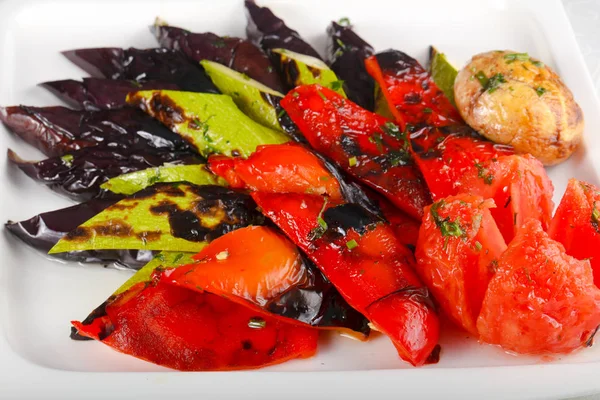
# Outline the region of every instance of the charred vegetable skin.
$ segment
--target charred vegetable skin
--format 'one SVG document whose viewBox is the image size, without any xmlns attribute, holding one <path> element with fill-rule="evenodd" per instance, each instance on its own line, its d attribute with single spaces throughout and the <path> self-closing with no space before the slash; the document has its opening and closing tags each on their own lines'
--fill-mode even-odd
<svg viewBox="0 0 600 400">
<path fill-rule="evenodd" d="M 110 148 L 120 149 L 134 146 L 138 143 L 145 142 L 147 147 L 162 151 L 183 152 L 192 152 L 192 147 L 162 124 L 138 110 L 129 109 L 98 111 L 80 111 L 58 106 L 49 107 L 13 106 L 0 109 L 0 120 L 22 139 L 37 148 L 49 157 L 63 156 L 81 148 L 103 145 Z"/>
<path fill-rule="evenodd" d="M 87 202 L 66 208 L 37 215 L 28 220 L 17 222 L 10 221 L 5 225 L 8 231 L 32 247 L 47 253 L 60 239 L 86 221 L 120 200 L 122 196 L 105 194 L 105 196 L 92 199 Z M 114 263 L 120 267 L 138 269 L 151 260 L 154 252 L 146 250 L 90 250 L 86 251 L 74 251 L 56 254 L 51 256 L 66 260 L 87 263 L 100 263 L 109 264 Z"/>
<path fill-rule="evenodd" d="M 74 250 L 119 249 L 137 249 L 196 252 L 202 249 L 207 243 L 231 231 L 250 225 L 260 225 L 264 223 L 264 218 L 256 209 L 256 205 L 248 195 L 219 186 L 211 185 L 199 186 L 182 182 L 180 183 L 158 183 L 123 199 L 107 208 L 70 232 L 64 237 L 50 250 L 51 254 Z"/>
<path fill-rule="evenodd" d="M 511 147 L 493 144 L 478 134 L 464 123 L 457 111 L 437 86 L 424 68 L 414 59 L 399 51 L 392 50 L 369 57 L 365 63 L 368 72 L 378 83 L 388 102 L 390 110 L 403 131 L 407 132 L 410 138 L 412 154 L 425 180 L 434 201 L 460 192 L 456 184 L 460 177 L 474 167 L 474 163 L 480 163 L 504 155 L 510 155 L 514 153 Z"/>
<path fill-rule="evenodd" d="M 70 106 L 77 109 L 94 110 L 118 109 L 127 106 L 126 99 L 128 93 L 133 91 L 142 90 L 157 90 L 161 89 L 170 90 L 176 90 L 180 87 L 173 83 L 166 83 L 158 81 L 144 81 L 142 84 L 132 80 L 115 80 L 99 78 L 83 78 L 83 81 L 71 80 L 65 80 L 45 82 L 40 85 L 50 91 Z"/>
<path fill-rule="evenodd" d="M 246 32 L 249 39 L 255 44 L 268 52 L 274 49 L 284 49 L 303 54 L 320 59 L 321 58 L 317 51 L 301 38 L 298 32 L 290 28 L 268 8 L 259 6 L 252 0 L 245 0 L 246 13 L 248 22 Z"/>
<path fill-rule="evenodd" d="M 398 207 L 412 216 L 420 219 L 423 207 L 430 202 L 426 187 L 412 160 L 407 140 L 398 127 L 387 119 L 363 109 L 329 89 L 314 85 L 296 88 L 286 95 L 281 104 L 315 150 L 330 158 L 349 173 L 381 193 Z"/>
<path fill-rule="evenodd" d="M 365 66 L 365 59 L 374 54 L 374 49 L 354 32 L 351 26 L 332 22 L 327 30 L 328 36 L 328 60 L 331 68 L 335 73 L 344 83 L 344 90 L 350 100 L 362 107 L 370 111 L 374 110 L 374 101 L 375 84 L 373 79 L 367 72 Z"/>
<path fill-rule="evenodd" d="M 375 327 L 391 338 L 401 358 L 415 365 L 421 365 L 429 361 L 435 361 L 439 327 L 439 322 L 428 291 L 420 282 L 413 271 L 412 253 L 397 241 L 390 227 L 356 205 L 330 201 L 320 196 L 304 194 L 277 194 L 254 192 L 253 196 L 263 213 L 273 220 L 317 265 L 351 305 L 368 318 Z"/>
<path fill-rule="evenodd" d="M 257 47 L 248 40 L 234 37 L 221 37 L 212 33 L 195 33 L 176 27 L 165 25 L 153 25 L 151 29 L 157 40 L 162 47 L 181 51 L 191 60 L 195 63 L 205 60 L 217 62 L 260 82 L 272 89 L 281 92 L 285 91 L 282 82 L 267 56 Z"/>
<path fill-rule="evenodd" d="M 191 62 L 179 51 L 160 48 L 149 49 L 95 48 L 73 50 L 62 52 L 66 57 L 93 77 L 101 78 L 134 80 L 140 83 L 148 81 L 158 81 L 177 85 L 179 90 L 196 92 L 219 93 L 201 67 Z"/>
<path fill-rule="evenodd" d="M 305 358 L 316 354 L 318 331 L 308 327 L 301 327 L 286 323 L 271 316 L 235 303 L 222 297 L 207 293 L 200 293 L 168 284 L 156 273 L 150 283 L 139 283 L 109 302 L 90 324 L 83 324 L 74 320 L 73 324 L 81 335 L 98 340 L 118 351 L 170 368 L 189 371 L 247 369 L 279 363 L 295 358 Z"/>
</svg>

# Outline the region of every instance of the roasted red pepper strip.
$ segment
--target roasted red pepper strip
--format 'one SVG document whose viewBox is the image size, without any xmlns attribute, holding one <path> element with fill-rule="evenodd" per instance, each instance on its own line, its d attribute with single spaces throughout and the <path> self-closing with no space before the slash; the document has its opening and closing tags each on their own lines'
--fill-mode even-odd
<svg viewBox="0 0 600 400">
<path fill-rule="evenodd" d="M 255 152 L 247 159 L 222 156 L 210 156 L 209 161 L 209 168 L 216 174 L 226 179 L 231 187 L 249 189 L 255 191 L 272 191 L 280 193 L 310 193 L 324 195 L 337 199 L 342 199 L 339 182 L 325 167 L 320 159 L 303 146 L 297 144 L 289 143 L 288 144 L 259 146 Z"/>
<path fill-rule="evenodd" d="M 281 105 L 314 149 L 318 152 L 330 158 L 349 173 L 384 195 L 399 208 L 416 218 L 422 218 L 423 207 L 431 202 L 423 180 L 413 162 L 409 149 L 409 144 L 396 125 L 385 118 L 362 108 L 329 89 L 316 85 L 296 87 L 281 101 Z"/>
<path fill-rule="evenodd" d="M 439 322 L 428 291 L 413 272 L 413 258 L 411 252 L 399 243 L 390 227 L 367 213 L 359 206 L 330 201 L 320 196 L 304 194 L 276 194 L 255 192 L 253 197 L 259 206 L 319 267 L 350 304 L 367 317 L 375 327 L 391 338 L 401 358 L 415 365 L 425 364 L 436 348 L 439 332 Z"/>
<path fill-rule="evenodd" d="M 416 125 L 424 123 L 433 126 L 445 126 L 464 122 L 458 112 L 437 86 L 429 74 L 416 60 L 402 52 L 394 50 L 389 50 L 370 57 L 365 61 L 366 69 L 379 85 L 388 103 L 390 110 L 404 131 L 406 124 Z"/>
<path fill-rule="evenodd" d="M 495 144 L 480 136 L 463 122 L 458 113 L 424 68 L 414 59 L 399 51 L 390 50 L 368 58 L 365 62 L 368 71 L 376 80 L 385 96 L 398 124 L 410 135 L 412 154 L 425 180 L 434 201 L 461 192 L 456 185 L 457 180 L 476 163 L 481 163 L 500 156 L 514 154 L 512 147 Z"/>
<path fill-rule="evenodd" d="M 336 289 L 318 291 L 314 288 L 319 282 L 318 272 L 300 253 L 294 244 L 270 227 L 254 226 L 236 230 L 213 241 L 194 257 L 196 263 L 166 271 L 165 275 L 173 284 L 193 290 L 221 295 L 233 301 L 254 309 L 271 311 L 278 315 L 283 315 L 287 323 L 318 325 L 319 328 L 339 330 L 360 340 L 365 340 L 368 336 L 368 323 L 364 317 L 347 305 L 343 310 L 333 306 L 332 301 L 344 301 L 340 298 L 335 300 L 331 295 Z M 366 328 L 360 331 L 350 329 L 349 326 Z M 321 284 L 321 289 L 326 289 L 326 284 Z M 286 312 L 281 313 L 281 308 L 285 308 Z"/>
<path fill-rule="evenodd" d="M 73 324 L 81 334 L 100 341 L 116 350 L 159 365 L 185 371 L 251 369 L 279 363 L 295 358 L 305 358 L 316 354 L 318 330 L 286 323 L 267 314 L 242 306 L 220 296 L 206 293 L 200 293 L 172 285 L 156 274 L 149 284 L 141 283 L 134 286 L 106 306 L 106 314 L 96 319 L 88 326 L 74 320 Z"/>
</svg>

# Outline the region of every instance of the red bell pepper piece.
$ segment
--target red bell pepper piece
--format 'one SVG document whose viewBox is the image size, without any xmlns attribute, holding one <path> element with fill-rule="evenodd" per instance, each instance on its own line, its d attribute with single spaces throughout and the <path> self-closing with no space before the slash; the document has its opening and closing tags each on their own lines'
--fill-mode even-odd
<svg viewBox="0 0 600 400">
<path fill-rule="evenodd" d="M 336 306 L 330 293 L 333 289 L 328 290 L 324 281 L 315 276 L 319 271 L 310 267 L 293 243 L 272 228 L 260 226 L 254 226 L 236 230 L 216 239 L 195 256 L 196 263 L 166 271 L 165 275 L 171 283 L 188 289 L 220 295 L 245 306 L 260 311 L 273 311 L 283 306 L 287 309 L 285 313 L 278 313 L 290 318 L 283 318 L 287 323 L 318 325 L 319 328 L 339 330 L 360 340 L 365 340 L 368 335 L 368 325 L 364 317 L 347 305 L 343 310 Z M 314 292 L 305 298 L 309 288 Z M 296 301 L 286 301 L 291 295 Z"/>
<path fill-rule="evenodd" d="M 187 371 L 250 369 L 280 363 L 290 359 L 310 357 L 316 353 L 318 333 L 316 329 L 289 324 L 268 314 L 242 306 L 220 296 L 207 293 L 200 293 L 172 285 L 161 279 L 159 274 L 154 275 L 152 283 L 139 283 L 120 295 L 105 308 L 106 313 L 87 325 L 76 321 L 72 322 L 80 334 L 97 340 L 119 351 L 162 366 Z"/>
<path fill-rule="evenodd" d="M 290 143 L 286 144 L 259 146 L 253 154 L 246 159 L 215 155 L 209 158 L 209 168 L 216 174 L 226 179 L 231 187 L 247 189 L 255 191 L 272 191 L 280 193 L 311 193 L 329 196 L 336 199 L 341 199 L 341 194 L 339 182 L 325 167 L 320 159 L 303 146 L 297 144 Z"/>
<path fill-rule="evenodd" d="M 385 196 L 398 207 L 412 216 L 421 219 L 423 207 L 430 203 L 429 195 L 422 178 L 415 166 L 409 151 L 409 144 L 396 125 L 385 118 L 364 109 L 331 90 L 317 85 L 309 85 L 296 88 L 281 100 L 281 105 L 303 134 L 312 147 L 318 152 L 330 158 L 349 173 Z"/>
<path fill-rule="evenodd" d="M 318 266 L 351 305 L 368 318 L 375 327 L 388 335 L 393 342 L 401 358 L 415 365 L 421 365 L 426 362 L 436 347 L 439 334 L 439 323 L 437 315 L 433 308 L 430 295 L 413 271 L 413 257 L 411 252 L 399 243 L 390 227 L 367 213 L 360 206 L 330 201 L 320 196 L 304 194 L 276 194 L 255 192 L 252 196 L 264 213 L 274 221 Z"/>
<path fill-rule="evenodd" d="M 426 182 L 434 201 L 461 192 L 456 185 L 457 180 L 477 163 L 482 163 L 493 158 L 514 153 L 510 146 L 496 145 L 479 135 L 464 123 L 457 111 L 433 81 L 430 75 L 416 60 L 401 52 L 390 50 L 368 58 L 365 62 L 367 70 L 379 85 L 397 122 L 410 136 L 412 154 Z"/>
</svg>

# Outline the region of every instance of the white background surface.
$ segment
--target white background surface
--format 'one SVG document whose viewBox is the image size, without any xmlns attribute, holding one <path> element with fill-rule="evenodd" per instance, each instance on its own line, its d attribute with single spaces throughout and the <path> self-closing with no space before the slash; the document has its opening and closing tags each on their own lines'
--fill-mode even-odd
<svg viewBox="0 0 600 400">
<path fill-rule="evenodd" d="M 449 393 L 468 393 L 460 398 L 542 398 L 589 393 L 589 388 L 600 388 L 600 345 L 554 363 L 527 367 L 531 359 L 510 357 L 492 347 L 466 341 L 446 347 L 442 364 L 420 369 L 396 370 L 407 366 L 400 364 L 392 347 L 383 337 L 366 345 L 340 340 L 326 342 L 315 359 L 290 363 L 267 371 L 234 374 L 128 373 L 101 373 L 92 371 L 158 371 L 155 366 L 111 352 L 97 343 L 74 344 L 66 336 L 65 321 L 84 316 L 126 277 L 123 273 L 93 268 L 78 269 L 71 265 L 51 264 L 13 238 L 0 237 L 0 324 L 4 335 L 0 335 L 0 399 L 6 394 L 30 393 L 26 398 L 120 398 L 123 394 L 160 400 L 170 393 L 175 398 L 214 398 L 216 393 L 238 399 L 280 397 L 314 399 L 329 393 L 329 398 L 386 398 L 403 396 L 407 398 L 454 398 Z M 303 6 L 283 0 L 274 9 L 319 48 L 323 47 L 323 27 L 331 20 L 346 15 L 356 22 L 360 32 L 380 50 L 395 46 L 423 60 L 428 44 L 435 43 L 462 64 L 474 53 L 495 48 L 512 48 L 533 53 L 558 70 L 583 106 L 588 127 L 586 149 L 552 174 L 560 198 L 567 177 L 574 175 L 596 183 L 600 162 L 590 156 L 600 150 L 598 104 L 594 99 L 565 19 L 553 3 L 540 0 L 528 4 L 507 0 L 508 10 L 503 8 L 504 1 L 431 0 L 414 2 L 394 2 L 397 11 L 381 13 L 390 3 L 365 8 L 365 1 L 332 1 L 304 0 Z M 159 14 L 170 22 L 198 31 L 212 30 L 220 34 L 244 35 L 240 0 L 195 2 L 149 0 L 145 1 L 53 1 L 28 8 L 25 0 L 24 11 L 12 16 L 0 11 L 0 29 L 11 33 L 0 46 L 3 58 L 0 67 L 0 104 L 57 104 L 56 99 L 34 85 L 40 81 L 79 77 L 81 72 L 58 55 L 59 49 L 108 45 L 148 47 L 156 44 L 145 27 Z M 37 212 L 64 207 L 67 202 L 0 162 L 0 218 L 26 219 Z M 600 87 L 600 1 L 567 1 L 567 7 L 598 91 Z M 0 151 L 9 146 L 35 158 L 39 156 L 9 135 L 0 132 Z M 525 14 L 515 4 L 535 5 Z M 482 369 L 481 366 L 514 365 L 509 368 Z M 320 372 L 300 374 L 292 372 L 312 370 Z M 371 371 L 327 372 L 354 369 Z"/>
<path fill-rule="evenodd" d="M 576 36 L 576 38 L 589 70 L 595 85 L 597 94 L 600 98 L 600 0 L 563 0 L 564 6 Z M 578 398 L 576 400 L 600 400 L 600 394 Z"/>
</svg>

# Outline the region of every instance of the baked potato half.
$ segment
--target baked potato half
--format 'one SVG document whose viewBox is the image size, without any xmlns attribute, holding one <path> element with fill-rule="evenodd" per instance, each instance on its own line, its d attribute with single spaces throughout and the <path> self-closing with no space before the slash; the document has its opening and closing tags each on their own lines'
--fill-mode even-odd
<svg viewBox="0 0 600 400">
<path fill-rule="evenodd" d="M 545 165 L 555 165 L 567 159 L 575 150 L 581 141 L 584 125 L 583 113 L 569 89 L 552 69 L 525 53 L 518 53 L 511 51 L 493 51 L 476 55 L 458 74 L 454 86 L 456 104 L 461 115 L 470 126 L 489 139 L 497 143 L 512 145 L 518 152 L 531 154 L 537 158 Z"/>
</svg>

